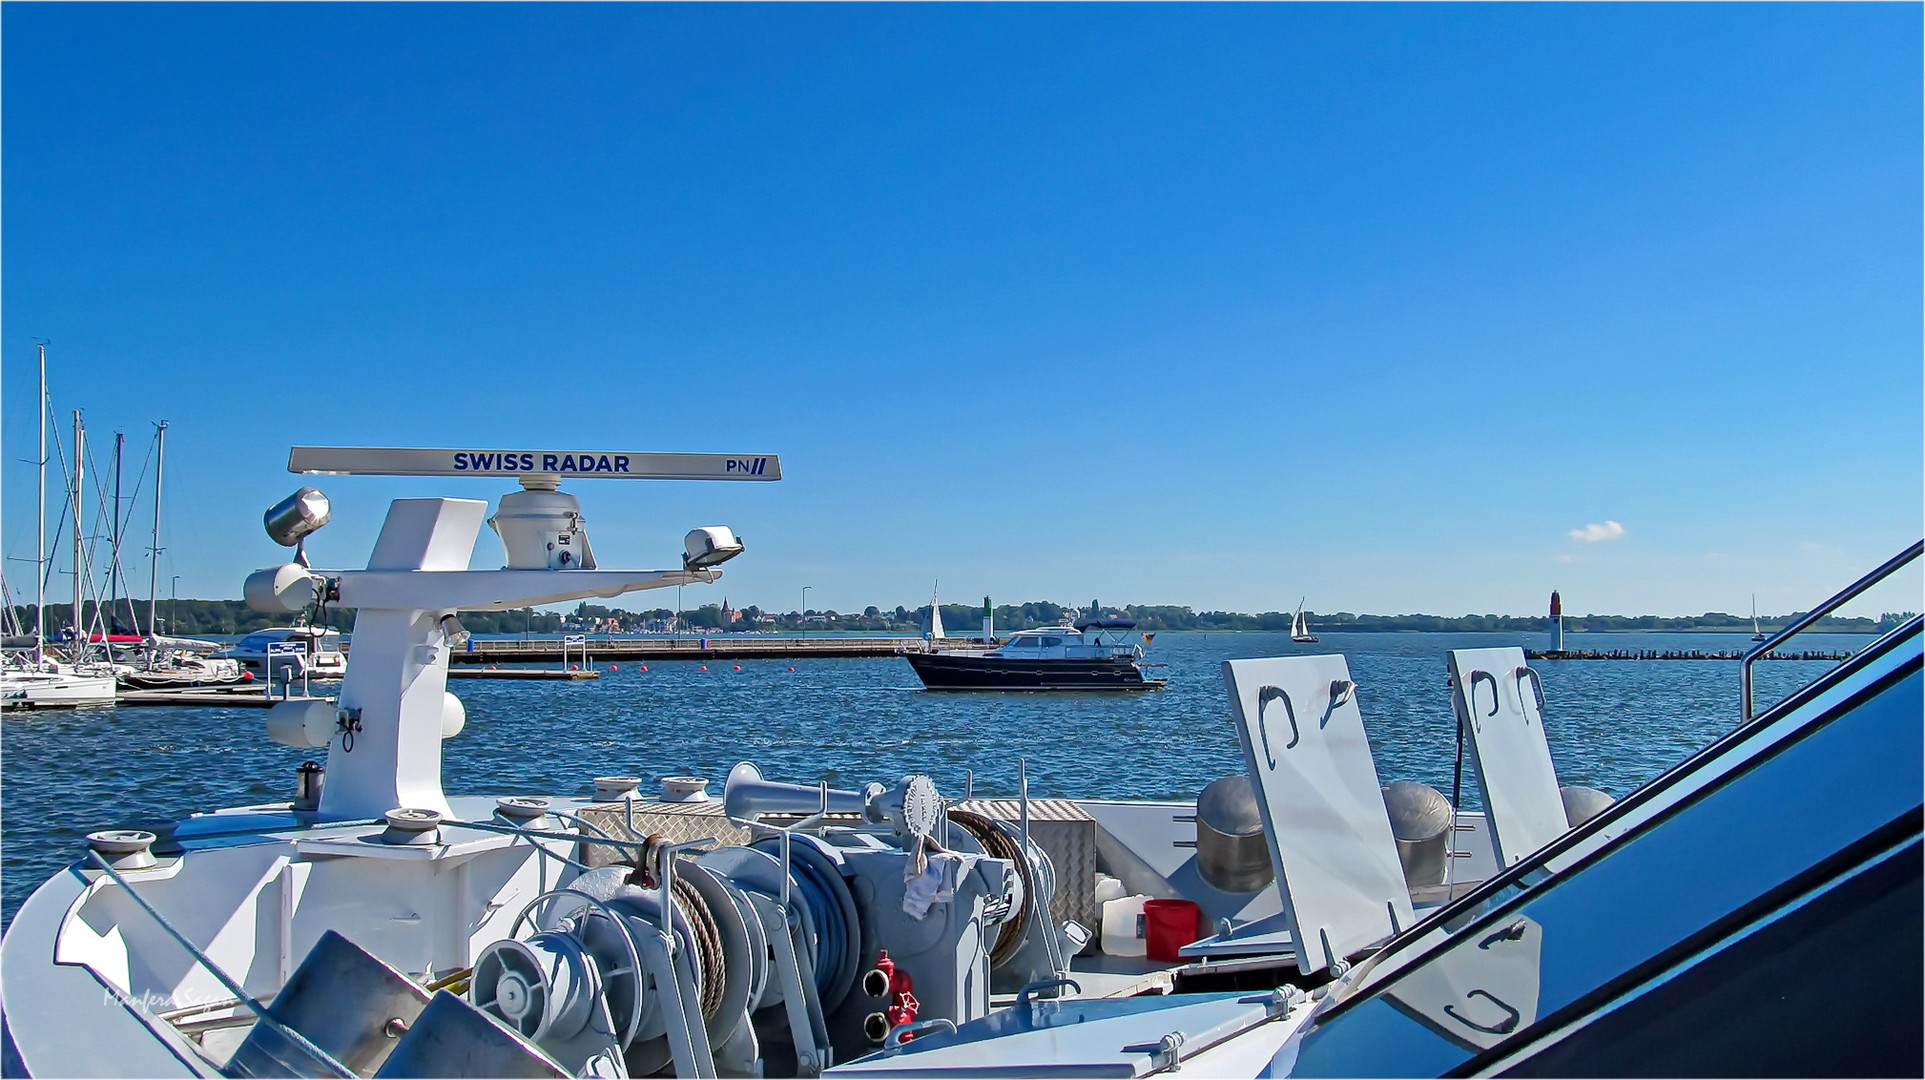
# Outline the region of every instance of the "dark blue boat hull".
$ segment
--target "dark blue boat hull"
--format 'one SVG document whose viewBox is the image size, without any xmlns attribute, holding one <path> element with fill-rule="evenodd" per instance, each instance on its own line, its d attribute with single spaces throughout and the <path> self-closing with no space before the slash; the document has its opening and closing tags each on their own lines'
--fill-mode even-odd
<svg viewBox="0 0 1925 1080">
<path fill-rule="evenodd" d="M 1141 669 L 1128 657 L 1088 659 L 1015 659 L 1003 657 L 908 653 L 904 655 L 929 690 L 1162 690 L 1166 680 L 1144 678 Z"/>
</svg>

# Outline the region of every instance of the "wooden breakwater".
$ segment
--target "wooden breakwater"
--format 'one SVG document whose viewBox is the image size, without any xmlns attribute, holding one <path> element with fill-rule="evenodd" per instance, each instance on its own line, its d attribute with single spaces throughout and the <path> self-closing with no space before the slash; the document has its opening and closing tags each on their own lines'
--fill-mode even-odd
<svg viewBox="0 0 1925 1080">
<path fill-rule="evenodd" d="M 1555 651 L 1526 649 L 1526 658 L 1533 660 L 1740 660 L 1747 654 L 1742 651 L 1708 650 L 1610 650 L 1606 651 L 1576 650 Z M 1802 652 L 1768 653 L 1761 658 L 1769 660 L 1842 661 L 1853 655 L 1849 652 L 1817 651 Z"/>
<path fill-rule="evenodd" d="M 985 648 L 980 639 L 947 638 L 931 643 L 919 637 L 815 637 L 609 638 L 591 638 L 585 643 L 589 660 L 647 662 L 681 660 L 710 660 L 892 657 L 906 652 L 924 652 L 932 648 L 947 649 Z M 471 639 L 465 648 L 451 651 L 451 664 L 489 664 L 581 661 L 584 645 L 566 645 L 559 639 Z"/>
</svg>

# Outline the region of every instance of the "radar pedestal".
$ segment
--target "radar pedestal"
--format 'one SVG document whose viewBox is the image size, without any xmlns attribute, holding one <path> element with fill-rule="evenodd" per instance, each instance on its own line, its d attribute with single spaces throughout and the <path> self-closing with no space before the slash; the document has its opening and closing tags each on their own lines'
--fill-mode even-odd
<svg viewBox="0 0 1925 1080">
<path fill-rule="evenodd" d="M 351 662 L 339 697 L 344 729 L 331 743 L 320 812 L 324 820 L 375 817 L 397 807 L 428 809 L 452 817 L 440 784 L 442 727 L 449 645 L 440 616 L 451 612 L 458 598 L 450 597 L 447 610 L 359 607 L 353 629 Z M 489 504 L 467 499 L 407 499 L 394 501 L 367 567 L 371 571 L 464 572 Z"/>
</svg>

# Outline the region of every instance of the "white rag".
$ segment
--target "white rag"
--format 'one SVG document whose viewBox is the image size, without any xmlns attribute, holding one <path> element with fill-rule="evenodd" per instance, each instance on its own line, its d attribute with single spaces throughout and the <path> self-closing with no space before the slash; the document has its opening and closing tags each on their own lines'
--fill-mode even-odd
<svg viewBox="0 0 1925 1080">
<path fill-rule="evenodd" d="M 956 853 L 936 852 L 926 856 L 926 865 L 920 873 L 916 873 L 912 862 L 905 875 L 906 884 L 902 910 L 916 920 L 923 920 L 932 906 L 947 902 L 953 898 L 957 883 L 957 876 L 963 860 Z"/>
</svg>

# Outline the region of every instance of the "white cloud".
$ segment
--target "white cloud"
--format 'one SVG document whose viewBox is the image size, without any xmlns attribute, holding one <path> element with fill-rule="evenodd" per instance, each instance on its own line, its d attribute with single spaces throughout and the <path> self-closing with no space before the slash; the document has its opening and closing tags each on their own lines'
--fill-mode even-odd
<svg viewBox="0 0 1925 1080">
<path fill-rule="evenodd" d="M 1560 564 L 1571 564 L 1580 561 L 1578 557 L 1570 554 L 1562 554 L 1557 557 L 1556 561 Z"/>
<path fill-rule="evenodd" d="M 1568 535 L 1575 540 L 1587 542 L 1596 542 L 1616 539 L 1625 535 L 1626 529 L 1622 524 L 1614 520 L 1608 520 L 1602 523 L 1590 523 L 1582 528 L 1569 530 Z"/>
</svg>

